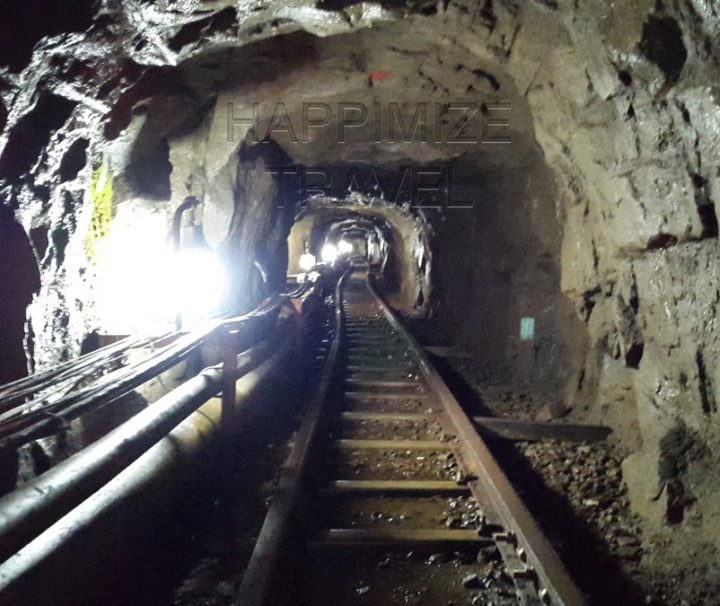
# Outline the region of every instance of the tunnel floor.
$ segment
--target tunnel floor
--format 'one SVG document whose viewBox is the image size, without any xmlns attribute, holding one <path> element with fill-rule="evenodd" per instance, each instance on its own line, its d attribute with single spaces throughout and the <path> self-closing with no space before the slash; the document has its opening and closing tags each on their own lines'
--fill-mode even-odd
<svg viewBox="0 0 720 606">
<path fill-rule="evenodd" d="M 409 499 L 381 494 L 348 500 L 326 498 L 321 489 L 338 478 L 360 481 L 417 481 L 462 485 L 463 464 L 443 447 L 421 451 L 410 449 L 360 450 L 351 447 L 325 450 L 311 481 L 315 502 L 300 507 L 312 520 L 296 515 L 271 581 L 271 605 L 382 606 L 396 604 L 435 606 L 487 605 L 504 606 L 519 603 L 505 565 L 492 550 L 461 545 L 456 548 L 415 547 L 353 551 L 308 549 L 304 534 L 328 528 L 391 531 L 469 531 L 483 527 L 484 505 L 467 494 L 445 494 Z M 306 344 L 292 371 L 238 418 L 237 433 L 217 445 L 214 462 L 190 492 L 164 512 L 161 525 L 138 529 L 138 538 L 107 559 L 117 573 L 94 581 L 100 600 L 85 603 L 112 606 L 156 604 L 224 606 L 234 604 L 277 483 L 307 410 L 303 409 L 319 379 L 331 343 L 333 312 L 329 297 L 311 320 Z M 633 606 L 689 606 L 720 603 L 720 578 L 712 553 L 689 550 L 642 534 L 639 521 L 631 512 L 620 465 L 625 454 L 613 438 L 591 443 L 489 440 L 487 445 L 590 604 Z M 444 442 L 446 429 L 437 423 L 435 402 L 397 332 L 382 323 L 380 314 L 352 301 L 358 286 L 354 281 L 347 300 L 361 319 L 351 317 L 339 375 L 327 398 L 338 406 L 326 440 Z M 438 326 L 409 323 L 418 341 L 429 349 L 432 362 L 468 417 L 481 416 L 566 424 L 572 415 L 556 405 L 556 395 L 511 385 L 452 346 L 452 341 Z M 50 600 L 51 587 L 42 587 L 43 603 L 76 604 L 72 595 Z M 399 416 L 392 424 L 372 419 L 385 415 Z M 377 382 L 378 361 L 382 361 L 382 381 Z M 327 526 L 314 526 L 315 519 L 323 519 Z M 397 383 L 390 392 L 383 382 Z"/>
<path fill-rule="evenodd" d="M 665 554 L 671 546 L 650 540 L 641 533 L 638 519 L 631 512 L 623 483 L 620 463 L 624 454 L 612 441 L 589 444 L 576 444 L 553 441 L 531 443 L 490 442 L 491 448 L 525 502 L 583 590 L 595 605 L 696 605 L 716 603 L 720 597 L 720 580 L 700 564 L 711 559 L 713 554 L 677 554 L 677 568 L 687 573 L 680 575 L 669 570 Z M 334 579 L 343 604 L 384 604 L 364 595 L 372 585 L 374 595 L 396 596 L 407 604 L 435 603 L 429 587 L 442 590 L 443 584 L 457 585 L 469 567 L 462 554 L 423 554 L 410 551 L 402 557 L 395 553 L 366 555 L 352 565 L 366 571 L 367 582 L 360 585 L 347 577 L 348 562 L 340 557 L 324 568 L 323 580 Z M 506 384 L 498 385 L 488 380 L 487 371 L 462 358 L 433 358 L 440 373 L 469 413 L 528 420 L 548 420 L 548 402 L 552 400 L 552 394 L 531 393 Z M 174 591 L 169 602 L 176 606 L 231 604 L 239 577 L 250 554 L 249 546 L 226 554 L 221 550 L 201 558 Z M 317 578 L 298 603 L 296 594 L 292 604 L 312 604 L 329 603 L 319 588 L 323 585 Z M 392 504 L 370 502 L 363 512 L 348 512 L 349 516 L 371 516 Z M 457 595 L 440 591 L 451 605 L 469 603 L 467 590 Z M 414 578 L 418 568 L 406 565 L 405 558 L 425 562 L 427 576 Z M 281 589 L 299 582 L 296 571 L 276 581 Z M 442 516 L 443 505 L 429 500 L 424 514 Z M 348 460 L 346 464 L 357 473 L 373 462 Z M 277 462 L 288 445 L 270 444 Z M 222 526 L 209 533 L 216 538 L 228 530 Z M 377 437 L 370 428 L 364 427 L 365 437 Z M 410 400 L 406 410 L 416 410 Z M 438 332 L 433 333 L 433 342 L 437 342 Z M 227 535 L 220 542 L 227 543 Z"/>
<path fill-rule="evenodd" d="M 663 605 L 716 603 L 720 586 L 706 569 L 698 566 L 696 576 L 680 578 L 668 573 L 666 559 L 662 557 L 669 545 L 652 543 L 641 534 L 638 521 L 630 511 L 620 465 L 623 455 L 612 441 L 587 444 L 556 442 L 490 442 L 492 451 L 592 605 Z M 477 562 L 461 551 L 437 553 L 417 551 L 378 551 L 349 558 L 339 554 L 299 553 L 293 544 L 287 546 L 278 569 L 283 572 L 273 580 L 274 604 L 361 604 L 376 606 L 387 604 L 513 604 L 516 599 L 503 586 L 503 570 L 491 566 L 480 578 L 494 585 L 492 597 L 462 585 L 477 568 Z M 489 380 L 486 372 L 465 358 L 433 358 L 444 379 L 468 413 L 528 420 L 548 420 L 549 394 L 533 393 Z M 241 534 L 230 540 L 233 549 L 217 549 L 200 557 L 181 583 L 174 588 L 171 602 L 176 606 L 232 604 L 250 551 L 247 536 Z M 336 521 L 353 524 L 362 519 L 371 526 L 398 519 L 441 521 L 472 515 L 473 504 L 457 499 L 428 499 L 409 512 L 406 503 L 371 499 L 333 513 Z M 369 478 L 379 463 L 372 456 L 347 454 L 336 464 L 358 479 Z M 395 438 L 433 439 L 437 428 L 395 425 Z M 396 461 L 397 477 L 426 479 L 423 473 L 435 473 L 431 463 L 425 472 L 416 462 Z M 358 439 L 383 437 L 381 429 L 364 423 L 351 436 Z M 393 403 L 405 412 L 421 412 L 422 403 L 409 398 Z M 222 543 L 229 544 L 226 525 L 210 533 Z M 280 435 L 269 448 L 277 454 L 288 450 Z M 451 477 L 454 470 L 441 466 L 439 480 Z M 374 402 L 375 411 L 387 412 L 387 403 Z M 563 423 L 564 418 L 553 418 L 552 422 Z M 419 330 L 418 338 L 426 337 L 425 331 Z M 439 453 L 427 453 L 430 461 Z M 300 554 L 303 566 L 296 565 Z"/>
<path fill-rule="evenodd" d="M 489 446 L 572 574 L 596 604 L 702 605 L 720 602 L 720 571 L 713 564 L 716 555 L 699 549 L 690 552 L 683 546 L 643 534 L 640 517 L 632 513 L 620 464 L 627 454 L 618 441 L 611 439 L 589 444 L 577 444 L 556 441 L 514 442 L 490 441 Z M 519 387 L 494 377 L 492 372 L 467 357 L 434 357 L 433 361 L 445 380 L 469 413 L 534 421 L 565 423 L 567 410 L 555 408 L 556 394 Z M 439 327 L 423 325 L 416 329 L 419 338 L 433 342 L 449 343 Z"/>
</svg>

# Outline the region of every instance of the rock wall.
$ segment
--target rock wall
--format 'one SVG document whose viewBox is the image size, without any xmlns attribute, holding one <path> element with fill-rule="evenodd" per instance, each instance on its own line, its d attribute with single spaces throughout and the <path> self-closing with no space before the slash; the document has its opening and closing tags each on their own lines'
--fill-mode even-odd
<svg viewBox="0 0 720 606">
<path fill-rule="evenodd" d="M 586 347 L 585 329 L 567 298 L 560 291 L 560 256 L 562 229 L 555 212 L 556 189 L 551 172 L 538 152 L 536 159 L 523 166 L 485 172 L 476 170 L 473 180 L 463 183 L 457 194 L 472 204 L 472 208 L 448 209 L 437 223 L 435 276 L 442 303 L 438 308 L 439 319 L 456 344 L 472 354 L 483 370 L 483 380 L 492 383 L 508 383 L 544 393 L 545 397 L 563 399 L 566 386 L 574 383 L 583 367 L 582 358 L 575 355 Z M 523 334 L 521 327 L 523 321 L 533 323 L 529 334 Z M 573 404 L 574 393 L 567 402 Z"/>
<path fill-rule="evenodd" d="M 39 286 L 39 271 L 29 242 L 22 228 L 15 220 L 9 208 L 0 205 L 0 292 L 4 293 L 5 302 L 0 308 L 0 385 L 26 375 L 27 367 L 24 346 L 25 312 Z"/>
<path fill-rule="evenodd" d="M 514 37 L 506 67 L 516 80 L 531 72 L 526 95 L 534 117 L 536 135 L 558 184 L 558 213 L 564 227 L 561 261 L 563 291 L 573 300 L 588 328 L 591 345 L 577 391 L 598 406 L 608 405 L 608 394 L 598 387 L 614 388 L 618 380 L 627 382 L 626 396 L 635 400 L 642 447 L 624 463 L 634 507 L 657 521 L 677 522 L 695 498 L 688 473 L 688 451 L 702 461 L 703 444 L 715 442 L 713 364 L 718 352 L 714 333 L 718 228 L 714 203 L 717 198 L 718 177 L 717 154 L 720 108 L 717 90 L 706 84 L 718 79 L 718 47 L 710 42 L 719 25 L 717 8 L 699 1 L 674 5 L 649 3 L 616 3 L 611 7 L 582 3 L 576 8 L 561 2 L 557 16 L 550 11 L 524 22 Z M 602 375 L 613 368 L 603 358 L 619 359 L 629 371 L 615 379 Z M 540 63 L 527 61 L 546 47 L 548 36 L 558 41 Z M 680 431 L 685 436 L 679 453 L 666 445 Z M 649 511 L 661 496 L 665 506 Z"/>
</svg>

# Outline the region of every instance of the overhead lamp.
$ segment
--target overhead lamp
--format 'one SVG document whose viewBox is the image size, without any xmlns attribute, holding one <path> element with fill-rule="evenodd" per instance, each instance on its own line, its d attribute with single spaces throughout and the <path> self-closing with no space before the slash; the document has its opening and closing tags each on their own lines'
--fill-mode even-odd
<svg viewBox="0 0 720 606">
<path fill-rule="evenodd" d="M 298 263 L 300 268 L 304 271 L 307 272 L 311 271 L 316 265 L 316 257 L 311 254 L 306 252 L 300 256 Z"/>
<path fill-rule="evenodd" d="M 340 239 L 338 243 L 338 250 L 339 254 L 349 254 L 353 252 L 353 247 L 352 243 L 344 239 Z"/>
<path fill-rule="evenodd" d="M 330 264 L 334 264 L 338 257 L 338 248 L 332 244 L 328 243 L 323 246 L 321 253 L 321 260 L 325 263 Z"/>
</svg>

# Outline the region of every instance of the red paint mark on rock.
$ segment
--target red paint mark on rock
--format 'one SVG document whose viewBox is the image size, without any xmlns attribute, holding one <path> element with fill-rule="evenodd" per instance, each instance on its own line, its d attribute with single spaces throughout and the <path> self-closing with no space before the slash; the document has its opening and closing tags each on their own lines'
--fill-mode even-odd
<svg viewBox="0 0 720 606">
<path fill-rule="evenodd" d="M 379 81 L 390 79 L 396 75 L 390 71 L 381 70 L 377 70 L 370 73 L 370 80 L 374 82 Z"/>
</svg>

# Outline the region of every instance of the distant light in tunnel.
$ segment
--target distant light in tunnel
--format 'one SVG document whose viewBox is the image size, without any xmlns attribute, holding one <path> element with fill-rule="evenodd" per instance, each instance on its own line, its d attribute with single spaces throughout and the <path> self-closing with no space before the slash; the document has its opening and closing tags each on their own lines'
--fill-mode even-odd
<svg viewBox="0 0 720 606">
<path fill-rule="evenodd" d="M 316 257 L 309 253 L 305 253 L 300 256 L 298 263 L 300 268 L 304 271 L 307 272 L 311 270 L 315 267 L 316 263 Z"/>
<path fill-rule="evenodd" d="M 337 260 L 338 256 L 338 248 L 334 245 L 329 243 L 324 245 L 321 251 L 321 258 L 324 263 L 333 264 Z"/>
<path fill-rule="evenodd" d="M 353 247 L 352 243 L 344 239 L 340 239 L 338 243 L 338 250 L 339 254 L 348 254 L 352 253 Z"/>
</svg>

